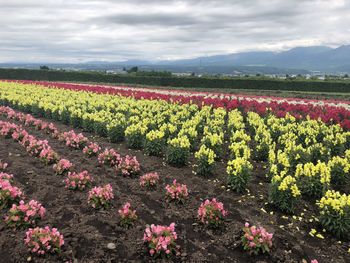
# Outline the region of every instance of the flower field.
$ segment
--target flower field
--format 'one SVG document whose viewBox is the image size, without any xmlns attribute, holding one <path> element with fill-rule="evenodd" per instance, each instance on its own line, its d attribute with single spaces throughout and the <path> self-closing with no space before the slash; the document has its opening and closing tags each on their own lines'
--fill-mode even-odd
<svg viewBox="0 0 350 263">
<path fill-rule="evenodd" d="M 8 262 L 115 262 L 132 260 L 141 261 L 161 260 L 195 262 L 349 262 L 350 254 L 350 116 L 349 103 L 344 101 L 283 100 L 278 98 L 235 96 L 216 94 L 190 93 L 63 83 L 17 81 L 1 81 L 0 86 L 0 207 L 3 218 L 0 224 L 0 257 Z"/>
</svg>

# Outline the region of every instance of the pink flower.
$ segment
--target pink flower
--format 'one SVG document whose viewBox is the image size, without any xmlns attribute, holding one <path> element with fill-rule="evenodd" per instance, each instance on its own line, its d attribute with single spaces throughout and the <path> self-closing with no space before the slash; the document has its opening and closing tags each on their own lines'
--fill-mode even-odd
<svg viewBox="0 0 350 263">
<path fill-rule="evenodd" d="M 119 215 L 121 219 L 120 221 L 120 225 L 123 226 L 129 227 L 129 226 L 133 225 L 134 221 L 138 220 L 137 219 L 136 210 L 133 210 L 129 202 L 128 202 L 124 204 L 122 208 L 118 210 Z"/>
<path fill-rule="evenodd" d="M 69 172 L 66 179 L 64 181 L 66 184 L 66 188 L 73 190 L 83 190 L 91 185 L 93 181 L 92 177 L 89 174 L 86 170 L 80 173 L 73 173 Z"/>
<path fill-rule="evenodd" d="M 8 164 L 4 162 L 3 163 L 0 159 L 0 171 L 3 171 L 7 168 Z"/>
<path fill-rule="evenodd" d="M 73 165 L 69 160 L 65 159 L 60 159 L 58 163 L 53 165 L 53 168 L 57 175 L 62 175 L 66 173 L 71 169 Z"/>
<path fill-rule="evenodd" d="M 124 176 L 129 176 L 136 175 L 140 170 L 140 165 L 135 156 L 132 156 L 134 157 L 128 155 L 121 159 L 120 158 L 120 162 L 116 166 L 116 171 L 117 173 L 121 173 Z"/>
<path fill-rule="evenodd" d="M 0 181 L 3 180 L 11 181 L 13 179 L 13 175 L 11 174 L 0 172 Z"/>
<path fill-rule="evenodd" d="M 167 185 L 166 188 L 166 197 L 169 201 L 173 201 L 173 200 L 179 203 L 184 203 L 188 196 L 188 192 L 187 187 L 186 185 L 177 183 L 176 179 L 174 179 L 172 185 Z"/>
<path fill-rule="evenodd" d="M 68 132 L 64 132 L 63 134 L 60 134 L 59 139 L 63 141 L 65 141 L 66 146 L 68 146 L 76 149 L 80 149 L 84 147 L 88 142 L 88 138 L 85 137 L 82 133 L 76 134 L 74 130 L 72 130 Z"/>
<path fill-rule="evenodd" d="M 149 251 L 150 255 L 155 258 L 162 255 L 166 256 L 170 256 L 173 252 L 177 252 L 178 246 L 176 245 L 177 235 L 175 231 L 175 224 L 171 222 L 170 226 L 152 225 L 150 227 L 146 227 L 144 234 L 144 239 L 143 237 L 144 242 L 148 244 Z"/>
<path fill-rule="evenodd" d="M 60 252 L 61 247 L 64 245 L 64 240 L 63 236 L 58 232 L 56 228 L 51 229 L 47 226 L 44 228 L 40 228 L 38 227 L 33 229 L 29 228 L 26 234 L 24 241 L 27 246 L 31 252 L 40 255 L 42 255 L 49 251 L 51 253 Z"/>
<path fill-rule="evenodd" d="M 25 203 L 22 199 L 19 203 L 19 205 L 13 204 L 11 208 L 8 213 L 8 215 L 5 220 L 6 224 L 10 226 L 15 227 L 19 227 L 31 225 L 35 224 L 39 219 L 43 219 L 46 212 L 46 209 L 38 202 L 34 200 L 32 200 L 27 203 Z"/>
<path fill-rule="evenodd" d="M 121 157 L 119 153 L 118 153 L 113 149 L 105 149 L 103 152 L 98 155 L 98 160 L 99 164 L 103 165 L 104 164 L 112 166 L 118 166 L 121 161 Z"/>
<path fill-rule="evenodd" d="M 204 224 L 209 225 L 215 227 L 217 227 L 223 223 L 224 218 L 227 214 L 227 212 L 224 208 L 223 204 L 220 202 L 218 202 L 214 197 L 211 201 L 207 199 L 201 205 L 198 210 L 198 219 Z"/>
<path fill-rule="evenodd" d="M 4 206 L 5 207 L 13 203 L 18 202 L 23 195 L 22 191 L 18 188 L 14 186 L 13 187 L 7 178 L 3 178 L 5 179 L 0 179 L 0 205 Z"/>
<path fill-rule="evenodd" d="M 101 187 L 95 187 L 89 191 L 88 200 L 88 202 L 92 207 L 97 209 L 102 208 L 107 208 L 111 205 L 111 200 L 115 198 L 114 197 L 112 186 L 109 184 L 106 185 Z"/>
<path fill-rule="evenodd" d="M 159 174 L 155 172 L 151 173 L 148 173 L 140 177 L 140 186 L 142 187 L 146 187 L 150 188 L 154 187 L 158 184 L 159 180 Z"/>
<path fill-rule="evenodd" d="M 40 152 L 39 157 L 41 159 L 47 164 L 49 164 L 55 162 L 58 158 L 58 154 L 55 152 L 50 148 L 45 148 Z"/>
<path fill-rule="evenodd" d="M 273 234 L 269 233 L 262 227 L 250 226 L 249 223 L 245 223 L 245 225 L 243 229 L 244 234 L 242 237 L 242 241 L 244 249 L 249 251 L 249 253 L 254 254 L 259 254 L 259 252 L 265 253 L 270 251 L 270 249 L 272 246 L 272 242 Z"/>
<path fill-rule="evenodd" d="M 89 142 L 91 143 L 83 148 L 83 153 L 90 157 L 90 156 L 97 155 L 101 149 L 101 148 L 97 143 Z"/>
</svg>

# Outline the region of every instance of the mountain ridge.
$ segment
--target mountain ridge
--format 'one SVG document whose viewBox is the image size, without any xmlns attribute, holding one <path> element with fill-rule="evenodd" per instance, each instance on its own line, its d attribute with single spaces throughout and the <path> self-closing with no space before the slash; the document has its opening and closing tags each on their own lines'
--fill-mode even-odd
<svg viewBox="0 0 350 263">
<path fill-rule="evenodd" d="M 297 47 L 282 52 L 262 51 L 240 52 L 199 57 L 187 59 L 171 60 L 147 60 L 135 59 L 115 62 L 111 61 L 100 61 L 96 60 L 92 61 L 76 63 L 0 63 L 0 67 L 14 67 L 37 68 L 39 64 L 45 64 L 51 67 L 69 69 L 96 70 L 109 70 L 127 68 L 134 66 L 147 70 L 166 70 L 174 72 L 188 72 L 218 74 L 231 74 L 237 72 L 244 74 L 252 74 L 256 73 L 269 74 L 283 74 L 287 72 L 301 74 L 306 74 L 313 71 L 319 71 L 326 74 L 333 73 L 350 73 L 350 45 L 343 45 L 336 48 L 332 48 L 327 46 L 319 46 Z"/>
</svg>

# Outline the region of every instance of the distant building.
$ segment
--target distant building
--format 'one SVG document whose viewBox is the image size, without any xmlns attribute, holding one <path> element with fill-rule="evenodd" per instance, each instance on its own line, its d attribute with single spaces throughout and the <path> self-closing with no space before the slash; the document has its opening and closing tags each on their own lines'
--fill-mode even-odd
<svg viewBox="0 0 350 263">
<path fill-rule="evenodd" d="M 175 76 L 182 77 L 191 76 L 192 74 L 193 73 L 189 73 L 185 72 L 187 73 L 171 73 Z"/>
</svg>

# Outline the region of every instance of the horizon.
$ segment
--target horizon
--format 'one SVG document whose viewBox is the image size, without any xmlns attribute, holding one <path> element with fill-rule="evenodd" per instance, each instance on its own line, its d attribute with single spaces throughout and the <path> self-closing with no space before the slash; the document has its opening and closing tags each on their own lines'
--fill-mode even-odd
<svg viewBox="0 0 350 263">
<path fill-rule="evenodd" d="M 156 60 L 136 59 L 115 60 L 93 60 L 73 62 L 59 62 L 39 61 L 35 62 L 15 61 L 11 61 L 1 62 L 0 60 L 0 64 L 73 64 L 71 65 L 78 64 L 85 64 L 98 62 L 99 63 L 120 63 L 132 61 L 141 61 L 153 63 L 152 62 L 156 63 L 168 61 L 171 62 L 179 60 L 195 59 L 200 58 L 218 56 L 223 56 L 246 53 L 263 52 L 271 52 L 275 54 L 279 54 L 283 52 L 289 51 L 295 49 L 302 48 L 325 47 L 327 47 L 333 49 L 333 50 L 339 48 L 346 46 L 350 46 L 350 44 L 342 44 L 344 45 L 336 46 L 325 46 L 321 45 L 313 46 L 298 46 L 288 49 L 280 50 L 276 51 L 266 50 L 255 50 L 243 51 L 239 52 L 239 51 L 231 53 L 227 53 L 213 54 L 209 56 L 204 56 L 204 53 L 202 56 L 198 56 L 179 59 L 160 60 Z M 139 65 L 142 66 L 142 64 Z"/>
<path fill-rule="evenodd" d="M 345 32 L 350 32 L 349 2 L 342 0 L 327 1 L 321 0 L 286 1 L 276 0 L 268 2 L 260 0 L 237 1 L 213 0 L 203 1 L 152 0 L 145 3 L 139 0 L 119 1 L 105 0 L 101 1 L 87 0 L 70 1 L 64 0 L 57 1 L 31 0 L 25 2 L 17 0 L 6 2 L 1 0 L 0 20 L 3 24 L 0 34 L 0 63 L 84 63 L 88 61 L 104 61 L 149 60 L 153 61 L 187 59 L 199 57 L 257 51 L 266 51 L 279 52 L 297 47 L 318 46 L 328 46 L 333 47 L 350 44 L 350 39 Z"/>
</svg>

